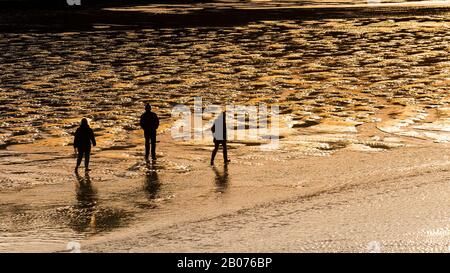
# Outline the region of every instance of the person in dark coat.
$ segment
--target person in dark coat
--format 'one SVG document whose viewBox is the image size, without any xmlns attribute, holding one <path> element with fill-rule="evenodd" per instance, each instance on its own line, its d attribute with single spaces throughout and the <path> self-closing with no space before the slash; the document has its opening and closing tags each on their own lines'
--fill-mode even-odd
<svg viewBox="0 0 450 273">
<path fill-rule="evenodd" d="M 144 130 L 145 142 L 145 158 L 147 161 L 149 157 L 150 147 L 151 143 L 151 150 L 152 160 L 156 160 L 156 139 L 157 129 L 159 126 L 159 118 L 155 113 L 151 111 L 151 105 L 147 103 L 145 107 L 145 113 L 142 114 L 140 120 L 140 127 Z"/>
<path fill-rule="evenodd" d="M 227 155 L 227 141 L 226 120 L 226 113 L 222 112 L 214 122 L 213 126 L 212 126 L 211 130 L 213 134 L 214 149 L 212 152 L 211 160 L 210 164 L 214 166 L 214 160 L 217 153 L 220 145 L 222 145 L 223 149 L 224 164 L 226 164 L 230 162 Z"/>
<path fill-rule="evenodd" d="M 93 130 L 89 127 L 87 119 L 83 118 L 80 126 L 76 131 L 75 135 L 74 144 L 75 153 L 77 153 L 77 162 L 75 170 L 77 172 L 84 155 L 85 161 L 85 170 L 89 172 L 89 164 L 91 149 L 91 144 L 96 147 L 96 142 Z"/>
</svg>

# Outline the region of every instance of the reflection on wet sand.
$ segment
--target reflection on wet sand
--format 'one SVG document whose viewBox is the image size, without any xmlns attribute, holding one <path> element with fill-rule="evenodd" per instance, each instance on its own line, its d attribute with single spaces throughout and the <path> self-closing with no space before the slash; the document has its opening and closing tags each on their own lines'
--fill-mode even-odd
<svg viewBox="0 0 450 273">
<path fill-rule="evenodd" d="M 229 186 L 229 182 L 228 165 L 226 164 L 224 164 L 223 170 L 221 173 L 216 166 L 212 166 L 213 172 L 214 170 L 215 177 L 214 182 L 215 180 L 215 187 L 216 187 L 215 191 L 218 193 L 226 193 Z"/>
<path fill-rule="evenodd" d="M 155 165 L 156 164 L 153 160 L 151 163 L 147 163 L 147 171 L 145 175 L 145 180 L 144 189 L 146 193 L 149 200 L 153 200 L 157 198 L 158 198 L 158 194 L 160 190 L 161 186 L 161 184 L 159 180 L 157 171 Z"/>
<path fill-rule="evenodd" d="M 77 211 L 83 211 L 83 217 L 77 218 L 71 218 L 70 224 L 73 229 L 78 232 L 82 232 L 89 229 L 95 232 L 96 228 L 96 209 L 98 201 L 97 191 L 93 188 L 89 174 L 87 171 L 84 177 L 80 176 L 77 171 L 76 176 L 78 182 L 76 185 L 76 194 L 77 204 L 73 207 Z"/>
<path fill-rule="evenodd" d="M 100 203 L 97 190 L 93 187 L 89 172 L 86 172 L 83 178 L 77 171 L 76 176 L 77 181 L 76 186 L 76 199 L 77 203 L 66 211 L 65 215 L 68 220 L 68 225 L 76 232 L 93 234 L 114 229 L 124 225 L 129 217 L 128 213 L 124 210 L 112 208 L 112 207 L 101 206 Z"/>
</svg>

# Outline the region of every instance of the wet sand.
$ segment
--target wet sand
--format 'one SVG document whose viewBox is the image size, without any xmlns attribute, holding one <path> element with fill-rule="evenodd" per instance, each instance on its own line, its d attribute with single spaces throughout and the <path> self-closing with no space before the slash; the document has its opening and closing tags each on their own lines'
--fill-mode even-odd
<svg viewBox="0 0 450 273">
<path fill-rule="evenodd" d="M 448 252 L 450 245 L 449 201 L 450 175 L 449 153 L 442 153 L 432 147 L 417 149 L 401 149 L 384 153 L 372 154 L 341 152 L 332 158 L 293 160 L 284 163 L 272 162 L 270 172 L 259 171 L 256 177 L 233 165 L 230 190 L 210 205 L 219 207 L 210 212 L 207 205 L 201 214 L 165 225 L 155 227 L 151 221 L 133 231 L 83 242 L 83 250 L 89 252 L 375 252 Z M 235 199 L 236 195 L 252 195 L 251 201 L 243 207 L 241 198 Z M 240 202 L 242 207 L 238 210 L 233 206 Z M 191 212 L 187 206 L 182 213 Z"/>
<path fill-rule="evenodd" d="M 330 156 L 295 155 L 282 152 L 250 151 L 244 148 L 230 149 L 232 161 L 226 171 L 218 158 L 215 169 L 207 165 L 210 150 L 175 144 L 166 136 L 161 136 L 159 160 L 153 165 L 145 166 L 139 153 L 120 158 L 117 152 L 113 160 L 107 150 L 95 152 L 89 176 L 93 189 L 80 189 L 80 183 L 86 183 L 83 172 L 79 177 L 72 173 L 73 159 L 58 159 L 40 165 L 37 172 L 35 163 L 20 163 L 20 172 L 14 180 L 34 178 L 39 181 L 46 177 L 57 179 L 60 183 L 34 186 L 17 191 L 1 191 L 0 196 L 3 219 L 0 251 L 64 252 L 68 241 L 79 241 L 86 252 L 116 252 L 243 251 L 310 252 L 314 251 L 337 252 L 343 251 L 366 252 L 368 242 L 377 241 L 383 246 L 383 251 L 396 252 L 446 252 L 449 241 L 449 227 L 448 195 L 450 172 L 448 144 L 432 144 L 391 149 L 381 152 L 362 152 L 344 148 Z M 2 166 L 6 171 L 17 170 L 15 166 Z"/>
<path fill-rule="evenodd" d="M 101 15 L 78 11 L 62 25 L 58 20 L 68 14 L 57 13 L 44 24 L 30 29 L 42 16 L 27 18 L 20 27 L 9 17 L 3 17 L 0 39 L 0 115 L 0 251 L 64 251 L 68 241 L 81 241 L 83 251 L 346 251 L 365 252 L 370 241 L 379 241 L 383 251 L 447 252 L 449 242 L 449 182 L 450 101 L 448 87 L 448 27 L 450 23 L 447 7 L 415 7 L 304 8 L 244 12 L 240 8 L 225 20 L 189 21 L 209 12 L 209 19 L 225 12 L 216 10 L 179 14 L 177 8 L 162 15 L 148 9 L 138 15 L 129 11 L 109 11 Z M 215 169 L 208 166 L 212 140 L 182 142 L 172 139 L 169 130 L 175 121 L 170 114 L 173 106 L 180 103 L 192 106 L 193 96 L 201 96 L 205 105 L 212 103 L 279 105 L 281 114 L 280 147 L 273 151 L 261 151 L 258 145 L 265 142 L 264 137 L 255 141 L 235 140 L 230 143 L 231 165 L 224 171 L 219 153 Z M 88 176 L 73 174 L 72 135 L 81 117 L 88 117 L 97 136 L 98 146 L 93 150 L 92 169 Z M 137 123 L 144 101 L 150 101 L 161 118 L 157 163 L 147 165 L 143 160 L 142 134 Z M 136 15 L 136 25 L 120 25 Z M 85 17 L 85 24 L 74 23 Z M 19 27 L 11 32 L 11 24 Z"/>
</svg>

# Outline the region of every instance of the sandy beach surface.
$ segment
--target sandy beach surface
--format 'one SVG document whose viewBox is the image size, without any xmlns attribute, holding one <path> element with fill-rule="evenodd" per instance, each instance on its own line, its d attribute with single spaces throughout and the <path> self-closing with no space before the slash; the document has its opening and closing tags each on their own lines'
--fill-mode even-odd
<svg viewBox="0 0 450 273">
<path fill-rule="evenodd" d="M 43 161 L 38 168 L 27 162 L 20 162 L 20 172 L 14 164 L 2 164 L 2 169 L 12 174 L 14 169 L 18 180 L 46 180 L 49 184 L 0 194 L 2 206 L 2 228 L 12 229 L 9 233 L 2 232 L 0 251 L 63 251 L 70 240 L 80 242 L 85 252 L 230 252 L 239 251 L 312 252 L 316 251 L 335 252 L 343 251 L 369 252 L 374 241 L 383 251 L 394 252 L 447 252 L 450 238 L 449 201 L 448 195 L 450 172 L 448 145 L 426 145 L 419 147 L 400 148 L 379 152 L 365 152 L 343 149 L 330 156 L 306 156 L 259 151 L 250 152 L 243 148 L 231 150 L 232 162 L 226 170 L 218 159 L 216 169 L 208 166 L 209 150 L 171 143 L 168 138 L 161 137 L 159 158 L 155 164 L 146 165 L 138 155 L 114 159 L 108 151 L 95 153 L 89 178 L 93 187 L 81 188 L 79 182 L 87 177 L 82 173 L 79 178 L 72 172 L 73 158 Z"/>
<path fill-rule="evenodd" d="M 228 175 L 229 189 L 209 200 L 204 200 L 201 209 L 184 206 L 179 211 L 175 221 L 158 226 L 153 219 L 130 232 L 120 233 L 86 242 L 83 246 L 86 251 L 155 252 L 370 252 L 448 252 L 450 237 L 448 192 L 450 185 L 449 153 L 432 147 L 415 149 L 404 149 L 376 154 L 364 154 L 356 152 L 342 152 L 330 158 L 299 159 L 276 162 L 269 160 L 257 160 L 263 166 L 255 168 L 249 174 L 248 169 L 232 165 Z M 218 189 L 216 178 L 205 181 L 210 184 L 209 193 L 206 186 L 203 194 L 213 196 L 211 192 Z M 238 159 L 236 164 L 246 164 Z M 196 198 L 203 199 L 200 193 Z M 270 170 L 264 167 L 270 164 Z"/>
<path fill-rule="evenodd" d="M 241 209 L 233 210 L 227 208 L 232 201 L 223 196 L 212 205 L 221 207 L 210 214 L 148 230 L 148 226 L 136 233 L 103 238 L 86 243 L 85 251 L 164 252 L 352 252 L 449 252 L 449 225 L 448 200 L 449 180 L 448 163 L 438 160 L 426 166 L 407 167 L 400 172 L 380 172 L 384 165 L 378 162 L 391 156 L 404 159 L 405 155 L 412 156 L 419 151 L 405 151 L 401 154 L 389 153 L 383 156 L 371 157 L 349 154 L 357 160 L 376 163 L 370 167 L 379 168 L 369 170 L 347 157 L 338 157 L 332 162 L 327 161 L 317 170 L 302 162 L 290 165 L 301 170 L 299 175 L 285 170 L 284 175 L 299 183 L 287 186 L 283 178 L 283 183 L 267 186 L 263 189 L 255 190 L 256 186 L 243 191 L 255 198 Z M 352 176 L 335 170 L 339 167 L 352 170 Z M 333 173 L 340 178 L 317 174 L 324 172 Z M 240 189 L 244 188 L 238 180 L 232 185 Z M 282 187 L 291 187 L 289 191 Z"/>
<path fill-rule="evenodd" d="M 442 3 L 427 6 L 419 5 L 368 7 L 294 7 L 281 11 L 267 3 L 264 11 L 238 5 L 231 14 L 217 7 L 198 11 L 193 4 L 187 14 L 178 6 L 122 7 L 101 12 L 80 10 L 71 15 L 56 12 L 42 24 L 43 13 L 20 21 L 13 13 L 0 19 L 0 133 L 0 252 L 67 252 L 67 243 L 79 241 L 84 252 L 450 252 L 450 158 L 449 35 L 450 19 L 447 6 Z M 182 104 L 193 109 L 194 97 L 201 97 L 203 105 L 218 104 L 280 106 L 279 146 L 275 149 L 260 149 L 270 135 L 267 131 L 256 139 L 233 139 L 229 144 L 230 164 L 225 169 L 220 151 L 214 167 L 208 166 L 212 145 L 211 135 L 199 141 L 181 141 L 172 137 L 171 129 L 178 119 L 170 114 L 175 105 Z M 98 146 L 93 149 L 91 171 L 74 173 L 73 134 L 82 117 L 88 118 L 97 138 Z M 161 119 L 156 163 L 145 163 L 143 156 L 143 140 L 138 121 L 145 102 L 150 102 Z M 210 128 L 206 125 L 199 130 L 208 133 Z M 209 122 L 212 116 L 204 115 L 203 120 Z M 205 12 L 207 20 L 199 20 Z M 133 16 L 136 24 L 128 24 Z"/>
</svg>

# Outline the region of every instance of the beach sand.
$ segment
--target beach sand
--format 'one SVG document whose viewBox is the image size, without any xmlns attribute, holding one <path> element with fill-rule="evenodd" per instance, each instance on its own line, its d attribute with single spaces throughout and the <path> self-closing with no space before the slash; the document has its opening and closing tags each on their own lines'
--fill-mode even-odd
<svg viewBox="0 0 450 273">
<path fill-rule="evenodd" d="M 391 149 L 380 152 L 366 152 L 343 149 L 330 156 L 285 156 L 282 152 L 248 151 L 242 148 L 230 150 L 232 162 L 225 171 L 219 154 L 215 168 L 208 166 L 209 151 L 175 143 L 166 135 L 160 137 L 158 161 L 146 167 L 137 148 L 134 156 L 120 156 L 120 152 L 103 151 L 94 153 L 90 178 L 94 190 L 80 191 L 79 178 L 71 172 L 74 160 L 69 158 L 53 160 L 40 164 L 38 171 L 36 164 L 24 162 L 1 167 L 9 172 L 20 169 L 15 180 L 29 179 L 34 176 L 53 178 L 55 183 L 0 193 L 3 218 L 2 229 L 8 228 L 10 236 L 2 234 L 0 251 L 64 252 L 67 243 L 74 240 L 81 243 L 82 251 L 91 252 L 248 252 L 274 251 L 279 252 L 368 252 L 368 243 L 375 241 L 380 243 L 384 252 L 447 252 L 449 242 L 449 191 L 450 164 L 447 144 L 432 144 Z M 81 180 L 86 177 L 81 171 Z"/>
<path fill-rule="evenodd" d="M 448 6 L 418 5 L 399 7 L 290 7 L 281 11 L 272 5 L 263 9 L 235 8 L 230 14 L 218 8 L 179 14 L 179 8 L 166 10 L 166 15 L 147 8 L 99 11 L 86 10 L 50 12 L 21 17 L 13 12 L 0 18 L 0 70 L 0 202 L 0 252 L 67 252 L 67 243 L 80 242 L 82 252 L 369 252 L 448 252 L 450 241 L 449 180 L 450 114 L 448 44 Z M 209 137 L 198 142 L 173 140 L 169 130 L 176 121 L 170 114 L 176 104 L 192 105 L 194 96 L 201 96 L 204 104 L 280 105 L 280 146 L 274 150 L 259 149 L 265 140 L 232 140 L 229 145 L 231 164 L 225 169 L 219 152 L 215 167 L 208 166 L 213 143 Z M 97 136 L 98 146 L 93 149 L 91 172 L 73 173 L 75 161 L 71 144 L 73 132 L 82 117 L 88 117 Z M 147 164 L 143 157 L 143 139 L 137 121 L 147 100 L 161 117 L 156 162 Z"/>
<path fill-rule="evenodd" d="M 450 187 L 449 154 L 431 147 L 418 149 L 403 149 L 377 154 L 365 154 L 349 152 L 342 152 L 332 158 L 295 160 L 287 162 L 270 163 L 270 172 L 257 168 L 249 174 L 245 169 L 232 166 L 230 191 L 223 194 L 214 201 L 208 202 L 198 214 L 188 206 L 181 209 L 179 218 L 184 219 L 153 228 L 153 220 L 132 231 L 83 242 L 83 250 L 90 252 L 288 252 L 448 252 L 450 243 L 449 204 L 448 191 Z"/>
</svg>

